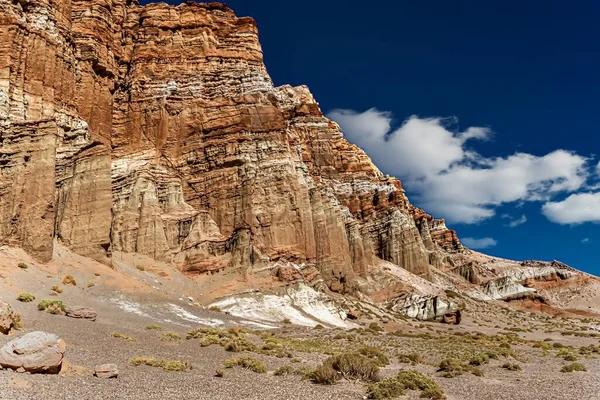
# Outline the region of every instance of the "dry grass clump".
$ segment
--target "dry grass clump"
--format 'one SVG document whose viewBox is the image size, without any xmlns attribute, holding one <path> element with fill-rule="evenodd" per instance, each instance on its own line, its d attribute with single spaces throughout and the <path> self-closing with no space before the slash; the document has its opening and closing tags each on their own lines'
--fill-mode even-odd
<svg viewBox="0 0 600 400">
<path fill-rule="evenodd" d="M 520 365 L 512 363 L 506 363 L 502 365 L 502 368 L 506 369 L 509 371 L 522 371 L 522 369 L 520 366 Z"/>
<path fill-rule="evenodd" d="M 586 372 L 587 368 L 582 364 L 578 362 L 576 362 L 562 367 L 560 371 L 560 372 L 567 373 L 578 371 L 582 372 Z"/>
<path fill-rule="evenodd" d="M 17 264 L 18 268 L 22 269 L 23 270 L 27 270 L 29 266 L 25 263 L 22 262 Z"/>
<path fill-rule="evenodd" d="M 210 312 L 211 311 L 218 312 L 222 312 L 222 309 L 220 307 L 216 306 L 213 306 L 209 307 Z"/>
<path fill-rule="evenodd" d="M 51 287 L 51 291 L 59 294 L 63 293 L 63 289 L 60 287 L 56 285 Z"/>
<path fill-rule="evenodd" d="M 295 370 L 292 366 L 288 365 L 285 365 L 281 367 L 274 371 L 274 375 L 277 376 L 285 376 L 293 374 Z"/>
<path fill-rule="evenodd" d="M 265 364 L 259 360 L 249 357 L 238 357 L 229 359 L 224 362 L 224 366 L 227 368 L 232 368 L 236 366 L 258 373 L 267 373 L 267 368 Z"/>
<path fill-rule="evenodd" d="M 442 372 L 442 376 L 448 378 L 452 378 L 461 375 L 465 373 L 470 373 L 474 375 L 479 377 L 483 376 L 483 372 L 475 366 L 461 363 L 461 361 L 455 358 L 449 358 L 442 361 L 439 366 L 438 372 Z"/>
<path fill-rule="evenodd" d="M 71 275 L 67 275 L 63 277 L 62 282 L 65 285 L 70 285 L 77 286 L 77 282 L 75 278 Z"/>
<path fill-rule="evenodd" d="M 240 337 L 229 340 L 227 343 L 225 343 L 224 347 L 226 351 L 235 352 L 240 352 L 247 351 L 251 352 L 256 351 L 257 347 L 253 342 L 248 339 L 244 337 Z"/>
<path fill-rule="evenodd" d="M 398 361 L 401 363 L 405 363 L 414 365 L 419 364 L 424 362 L 423 358 L 420 354 L 416 353 L 413 353 L 409 354 L 399 354 L 398 357 Z"/>
<path fill-rule="evenodd" d="M 336 355 L 324 361 L 322 365 L 317 367 L 312 378 L 316 383 L 327 384 L 332 384 L 342 378 L 359 379 L 368 382 L 376 382 L 380 380 L 379 371 L 379 367 L 377 363 L 371 359 L 362 355 L 357 352 L 349 352 Z"/>
<path fill-rule="evenodd" d="M 166 332 L 161 334 L 161 341 L 172 342 L 177 342 L 181 340 L 182 339 L 180 335 L 178 333 L 174 332 Z"/>
<path fill-rule="evenodd" d="M 404 370 L 399 372 L 397 376 L 383 380 L 379 382 L 371 384 L 368 388 L 367 393 L 367 398 L 372 399 L 393 399 L 398 397 L 404 395 L 406 390 L 417 390 L 421 391 L 420 398 L 426 398 L 440 400 L 445 398 L 443 391 L 433 380 L 414 370 Z"/>
<path fill-rule="evenodd" d="M 24 292 L 25 293 L 20 293 L 15 299 L 21 302 L 31 302 L 35 300 L 35 296 L 33 294 Z"/>
<path fill-rule="evenodd" d="M 224 377 L 224 371 L 221 369 L 217 369 L 215 372 L 215 377 L 219 377 L 220 378 Z"/>
<path fill-rule="evenodd" d="M 42 300 L 38 305 L 38 311 L 44 311 L 51 314 L 60 315 L 64 315 L 66 312 L 66 307 L 62 301 L 56 300 Z"/>
<path fill-rule="evenodd" d="M 149 325 L 144 328 L 147 330 L 152 330 L 161 331 L 162 329 L 162 327 L 158 325 Z"/>
<path fill-rule="evenodd" d="M 12 312 L 10 316 L 11 320 L 12 320 L 12 324 L 15 329 L 19 330 L 23 328 L 23 324 L 20 313 L 14 312 Z"/>
<path fill-rule="evenodd" d="M 111 335 L 112 337 L 119 338 L 123 339 L 129 342 L 135 342 L 136 340 L 136 339 L 130 336 L 117 332 L 112 332 Z"/>
<path fill-rule="evenodd" d="M 390 361 L 387 355 L 380 348 L 372 346 L 363 346 L 357 350 L 358 353 L 372 360 L 382 367 L 390 364 Z"/>
<path fill-rule="evenodd" d="M 147 366 L 162 368 L 163 370 L 173 372 L 183 372 L 192 369 L 192 367 L 190 363 L 186 361 L 176 360 L 171 360 L 157 359 L 153 357 L 145 356 L 138 356 L 130 359 L 130 364 L 134 366 L 146 365 Z"/>
</svg>

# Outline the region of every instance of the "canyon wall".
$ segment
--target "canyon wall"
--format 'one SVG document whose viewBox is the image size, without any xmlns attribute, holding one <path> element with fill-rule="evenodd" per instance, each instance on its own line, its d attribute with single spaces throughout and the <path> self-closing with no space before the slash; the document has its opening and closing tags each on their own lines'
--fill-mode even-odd
<svg viewBox="0 0 600 400">
<path fill-rule="evenodd" d="M 244 274 L 258 265 L 283 260 L 315 267 L 330 290 L 345 293 L 356 291 L 358 278 L 366 278 L 379 260 L 386 260 L 427 279 L 432 269 L 451 262 L 448 254 L 466 252 L 453 230 L 409 203 L 399 180 L 380 173 L 363 151 L 346 141 L 338 125 L 324 117 L 307 87 L 274 87 L 264 65 L 257 27 L 252 18 L 239 18 L 223 4 L 187 2 L 177 7 L 164 4 L 141 6 L 133 0 L 0 0 L 0 243 L 22 247 L 42 261 L 49 261 L 56 240 L 78 253 L 109 264 L 112 252 L 141 254 L 176 265 L 183 273 L 202 274 L 237 268 Z"/>
</svg>

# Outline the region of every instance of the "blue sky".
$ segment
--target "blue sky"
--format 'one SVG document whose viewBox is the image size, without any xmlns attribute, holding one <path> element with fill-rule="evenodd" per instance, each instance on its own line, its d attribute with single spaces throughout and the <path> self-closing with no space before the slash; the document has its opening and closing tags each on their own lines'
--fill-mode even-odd
<svg viewBox="0 0 600 400">
<path fill-rule="evenodd" d="M 226 2 L 240 16 L 252 16 L 257 20 L 267 68 L 276 85 L 308 85 L 324 111 L 341 125 L 347 138 L 363 147 L 384 172 L 400 177 L 413 203 L 446 220 L 466 242 L 490 254 L 513 259 L 557 259 L 589 272 L 600 273 L 596 255 L 600 239 L 600 202 L 599 175 L 600 121 L 597 114 L 600 109 L 600 2 L 590 0 L 574 2 L 533 0 L 496 2 L 431 0 L 427 2 L 381 0 L 376 2 L 327 0 L 302 2 L 233 0 Z"/>
</svg>

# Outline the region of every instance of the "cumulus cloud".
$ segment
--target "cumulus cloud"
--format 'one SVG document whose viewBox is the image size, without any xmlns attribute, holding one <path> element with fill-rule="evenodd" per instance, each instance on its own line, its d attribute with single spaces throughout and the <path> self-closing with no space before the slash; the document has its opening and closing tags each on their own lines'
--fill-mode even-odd
<svg viewBox="0 0 600 400">
<path fill-rule="evenodd" d="M 469 248 L 474 249 L 486 249 L 497 245 L 497 241 L 492 238 L 487 237 L 478 239 L 474 238 L 465 238 L 461 239 L 462 243 Z"/>
<path fill-rule="evenodd" d="M 582 193 L 572 194 L 562 201 L 552 202 L 547 202 L 542 208 L 543 214 L 551 221 L 561 224 L 578 224 L 586 222 L 593 222 L 600 223 L 600 192 L 598 193 Z"/>
<path fill-rule="evenodd" d="M 557 150 L 541 157 L 521 152 L 505 157 L 485 157 L 468 147 L 471 142 L 492 139 L 491 129 L 484 127 L 472 127 L 462 131 L 451 130 L 457 121 L 450 118 L 422 118 L 412 115 L 399 128 L 392 130 L 392 115 L 373 108 L 362 113 L 349 110 L 333 110 L 327 116 L 339 123 L 347 139 L 361 147 L 383 171 L 403 179 L 406 187 L 415 194 L 418 204 L 429 211 L 446 218 L 451 222 L 476 223 L 494 216 L 496 207 L 506 203 L 533 201 L 550 201 L 555 194 L 575 192 L 585 184 L 588 174 L 588 159 L 566 150 Z"/>
<path fill-rule="evenodd" d="M 588 243 L 589 242 L 589 238 L 586 238 L 582 239 L 581 243 Z"/>
</svg>

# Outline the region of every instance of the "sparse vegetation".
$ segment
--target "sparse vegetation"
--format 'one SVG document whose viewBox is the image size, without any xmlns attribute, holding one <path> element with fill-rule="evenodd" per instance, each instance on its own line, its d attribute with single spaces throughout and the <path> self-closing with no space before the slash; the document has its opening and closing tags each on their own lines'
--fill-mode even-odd
<svg viewBox="0 0 600 400">
<path fill-rule="evenodd" d="M 284 376 L 288 375 L 293 374 L 295 370 L 292 366 L 289 365 L 285 365 L 275 370 L 274 375 L 279 376 Z"/>
<path fill-rule="evenodd" d="M 144 365 L 148 366 L 161 368 L 166 371 L 175 372 L 182 372 L 190 370 L 192 367 L 190 363 L 186 361 L 176 360 L 171 360 L 157 359 L 153 357 L 143 356 L 138 356 L 130 359 L 130 364 L 134 366 L 139 366 Z"/>
<path fill-rule="evenodd" d="M 578 362 L 576 362 L 562 367 L 560 371 L 560 372 L 567 373 L 579 371 L 582 372 L 586 372 L 587 368 L 582 364 Z"/>
<path fill-rule="evenodd" d="M 154 330 L 161 331 L 162 329 L 162 327 L 158 325 L 149 325 L 144 328 L 147 330 Z"/>
<path fill-rule="evenodd" d="M 75 278 L 71 275 L 65 275 L 62 280 L 62 284 L 66 285 L 70 285 L 77 286 L 77 282 Z"/>
<path fill-rule="evenodd" d="M 218 312 L 222 312 L 221 308 L 217 306 L 213 306 L 209 307 L 210 312 L 211 311 Z"/>
<path fill-rule="evenodd" d="M 333 356 L 324 361 L 322 365 L 316 368 L 313 378 L 315 382 L 323 384 L 333 384 L 342 377 L 346 378 L 359 379 L 368 382 L 377 382 L 379 379 L 379 366 L 375 361 L 356 352 L 348 352 Z"/>
<path fill-rule="evenodd" d="M 220 378 L 224 377 L 224 370 L 220 369 L 217 369 L 215 372 L 215 377 L 219 377 Z"/>
<path fill-rule="evenodd" d="M 26 270 L 30 267 L 25 263 L 22 262 L 17 264 L 18 268 L 23 269 L 21 270 Z"/>
<path fill-rule="evenodd" d="M 87 285 L 87 288 L 91 288 L 95 286 L 95 283 L 91 281 L 89 281 Z"/>
<path fill-rule="evenodd" d="M 398 397 L 404 395 L 406 390 L 417 390 L 421 391 L 421 398 L 426 398 L 440 400 L 445 398 L 443 391 L 433 380 L 414 370 L 404 370 L 399 372 L 397 376 L 380 381 L 369 386 L 367 392 L 367 398 L 372 399 L 393 399 Z"/>
<path fill-rule="evenodd" d="M 180 335 L 178 333 L 174 332 L 166 332 L 161 334 L 161 341 L 172 342 L 177 342 L 181 340 L 182 339 Z"/>
<path fill-rule="evenodd" d="M 448 378 L 452 378 L 461 375 L 465 373 L 470 373 L 474 375 L 479 377 L 483 376 L 483 372 L 473 365 L 460 363 L 462 362 L 455 358 L 449 358 L 442 361 L 439 366 L 438 372 L 442 372 L 442 376 Z"/>
<path fill-rule="evenodd" d="M 502 368 L 506 369 L 509 371 L 522 371 L 522 369 L 520 366 L 520 365 L 512 363 L 506 363 L 502 365 Z"/>
<path fill-rule="evenodd" d="M 111 335 L 113 337 L 123 339 L 129 342 L 135 342 L 136 340 L 136 339 L 130 336 L 117 332 L 112 332 Z"/>
<path fill-rule="evenodd" d="M 24 292 L 19 294 L 16 299 L 17 300 L 21 302 L 31 302 L 35 300 L 35 296 L 33 294 Z"/>
<path fill-rule="evenodd" d="M 63 289 L 60 287 L 56 285 L 51 287 L 51 291 L 59 294 L 63 293 Z"/>
<path fill-rule="evenodd" d="M 38 311 L 44 311 L 51 314 L 60 315 L 64 315 L 66 311 L 66 307 L 62 301 L 56 300 L 42 300 L 38 305 Z"/>
<path fill-rule="evenodd" d="M 225 368 L 232 368 L 236 366 L 258 373 L 266 373 L 267 369 L 266 365 L 262 361 L 249 357 L 240 357 L 236 358 L 227 359 L 224 363 Z"/>
</svg>

